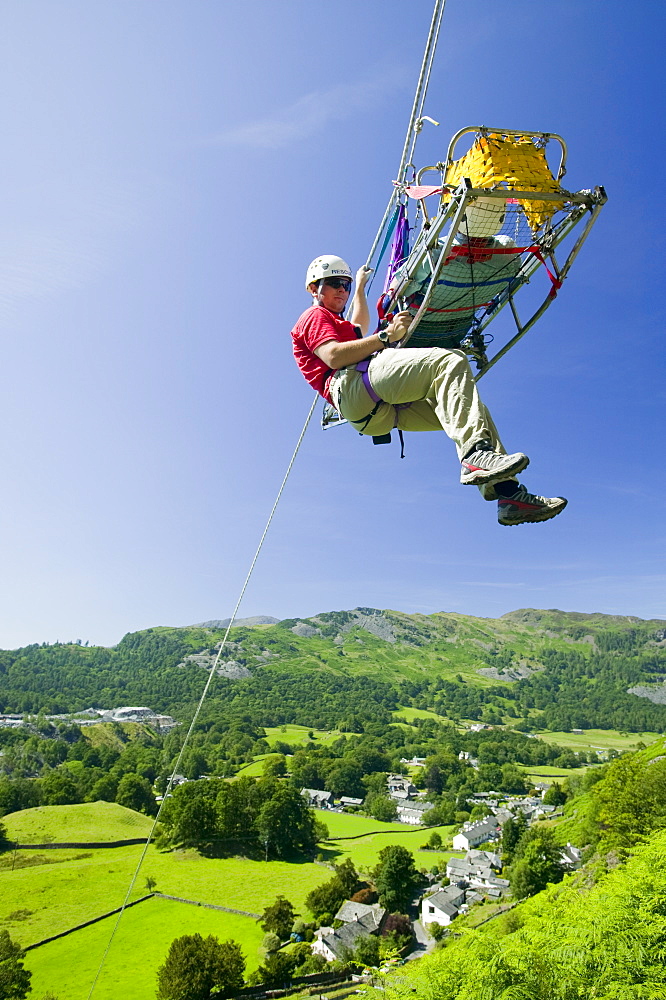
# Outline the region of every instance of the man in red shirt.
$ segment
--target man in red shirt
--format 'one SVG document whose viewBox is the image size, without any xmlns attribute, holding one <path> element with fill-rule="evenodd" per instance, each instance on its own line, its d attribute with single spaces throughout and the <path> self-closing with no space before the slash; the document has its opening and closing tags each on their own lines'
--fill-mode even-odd
<svg viewBox="0 0 666 1000">
<path fill-rule="evenodd" d="M 371 272 L 363 266 L 357 273 L 350 322 L 342 318 L 351 292 L 352 273 L 347 262 L 331 254 L 316 258 L 308 268 L 305 287 L 313 297 L 313 305 L 300 316 L 292 332 L 294 357 L 308 383 L 361 433 L 380 437 L 394 428 L 410 431 L 444 430 L 456 445 L 461 465 L 461 484 L 478 486 L 486 500 L 498 500 L 498 523 L 509 525 L 546 520 L 558 515 L 568 503 L 563 497 L 547 498 L 531 494 L 514 479 L 530 462 L 522 452 L 507 456 L 489 412 L 481 400 L 465 353 L 437 347 L 396 349 L 413 318 L 409 313 L 398 313 L 381 332 L 369 334 L 370 317 L 364 288 Z"/>
</svg>

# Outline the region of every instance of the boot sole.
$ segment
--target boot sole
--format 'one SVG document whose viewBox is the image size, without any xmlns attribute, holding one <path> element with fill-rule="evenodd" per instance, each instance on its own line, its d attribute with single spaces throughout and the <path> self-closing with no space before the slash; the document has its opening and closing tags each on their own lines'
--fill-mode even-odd
<svg viewBox="0 0 666 1000">
<path fill-rule="evenodd" d="M 503 520 L 498 517 L 498 523 L 504 526 L 512 526 L 530 523 L 537 523 L 551 519 L 555 517 L 562 512 L 566 508 L 568 501 L 564 500 L 563 504 L 555 509 L 550 509 L 544 512 L 536 513 L 532 516 L 528 515 L 522 518 L 513 520 Z"/>
<path fill-rule="evenodd" d="M 519 460 L 499 471 L 490 471 L 480 470 L 477 472 L 461 476 L 461 484 L 478 486 L 483 485 L 489 485 L 509 479 L 526 468 L 530 464 L 530 459 L 526 456 L 522 456 Z"/>
</svg>

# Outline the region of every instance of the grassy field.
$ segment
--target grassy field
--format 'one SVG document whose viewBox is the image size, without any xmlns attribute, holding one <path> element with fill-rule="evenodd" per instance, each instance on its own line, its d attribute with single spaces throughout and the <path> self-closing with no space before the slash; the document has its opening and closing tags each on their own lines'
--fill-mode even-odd
<svg viewBox="0 0 666 1000">
<path fill-rule="evenodd" d="M 122 996 L 134 1000 L 154 1000 L 157 970 L 164 960 L 172 940 L 181 935 L 199 933 L 203 936 L 213 934 L 221 940 L 233 939 L 240 944 L 246 959 L 246 976 L 260 964 L 259 947 L 264 933 L 254 920 L 157 898 L 139 904 L 124 913 L 94 993 L 95 1000 L 119 1000 Z M 48 990 L 57 995 L 59 1000 L 86 1000 L 103 954 L 116 921 L 115 916 L 64 938 L 28 952 L 25 965 L 33 974 L 32 984 L 35 1000 Z"/>
<path fill-rule="evenodd" d="M 9 839 L 20 843 L 101 842 L 146 837 L 152 826 L 152 820 L 147 816 L 113 803 L 97 802 L 65 806 L 43 806 L 10 814 L 3 819 Z"/>
<path fill-rule="evenodd" d="M 317 810 L 317 816 L 328 825 L 330 838 L 358 837 L 360 839 L 331 839 L 322 846 L 325 857 L 337 864 L 350 857 L 359 871 L 367 872 L 377 864 L 380 851 L 389 844 L 399 844 L 407 848 L 414 856 L 417 867 L 430 869 L 433 865 L 452 854 L 451 850 L 440 852 L 419 850 L 435 829 L 439 832 L 444 843 L 450 842 L 454 830 L 453 826 L 424 829 L 396 823 L 382 823 L 368 818 L 350 814 L 339 814 Z"/>
<path fill-rule="evenodd" d="M 33 943 L 121 905 L 140 856 L 141 847 L 124 848 L 92 851 L 73 861 L 70 852 L 48 851 L 50 865 L 0 872 L 0 929 L 7 929 L 13 938 L 23 945 Z M 225 906 L 258 914 L 280 893 L 287 894 L 298 910 L 303 910 L 305 897 L 310 890 L 330 876 L 329 870 L 313 863 L 261 862 L 239 858 L 221 859 L 202 858 L 195 850 L 161 854 L 151 844 L 132 896 L 133 900 L 146 893 L 145 880 L 149 876 L 156 880 L 158 891 L 192 900 Z M 53 861 L 52 855 L 67 855 L 58 863 Z"/>
<path fill-rule="evenodd" d="M 326 746 L 339 738 L 341 734 L 339 730 L 326 731 L 290 724 L 278 727 L 265 727 L 267 742 L 271 745 L 279 741 L 285 742 L 294 745 L 308 745 L 313 743 L 319 743 Z M 310 739 L 309 732 L 313 733 L 314 739 Z"/>
<path fill-rule="evenodd" d="M 579 734 L 568 732 L 540 732 L 538 737 L 546 742 L 572 750 L 604 750 L 615 749 L 617 752 L 635 750 L 639 742 L 649 745 L 660 738 L 660 734 L 652 732 L 634 733 L 625 733 L 609 730 L 588 729 Z"/>
<path fill-rule="evenodd" d="M 410 707 L 401 707 L 393 712 L 395 719 L 399 717 L 410 722 L 416 718 L 420 718 L 433 719 L 439 722 L 446 722 L 446 718 L 432 711 L 428 710 L 417 709 Z"/>
<path fill-rule="evenodd" d="M 273 754 L 264 754 L 255 756 L 252 762 L 242 765 L 238 770 L 237 775 L 241 776 L 261 777 L 264 773 L 264 762 L 265 760 L 274 756 Z"/>
<path fill-rule="evenodd" d="M 588 765 L 587 767 L 573 768 L 562 768 L 545 765 L 526 765 L 518 764 L 517 766 L 527 775 L 533 779 L 556 780 L 562 780 L 576 774 L 581 774 L 590 766 L 598 766 L 596 765 Z"/>
</svg>

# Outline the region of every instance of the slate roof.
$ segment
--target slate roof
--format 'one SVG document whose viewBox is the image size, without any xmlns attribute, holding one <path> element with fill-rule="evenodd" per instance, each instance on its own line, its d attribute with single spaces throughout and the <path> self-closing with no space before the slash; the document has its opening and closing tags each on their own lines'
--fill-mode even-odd
<svg viewBox="0 0 666 1000">
<path fill-rule="evenodd" d="M 334 930 L 331 934 L 322 936 L 322 941 L 330 950 L 334 954 L 336 958 L 340 958 L 346 950 L 353 951 L 357 945 L 359 940 L 370 935 L 370 931 L 359 921 L 351 921 Z"/>
<path fill-rule="evenodd" d="M 387 910 L 376 904 L 369 905 L 358 902 L 346 900 L 335 915 L 335 919 L 342 921 L 346 923 L 355 921 L 359 921 L 370 931 L 378 929 Z"/>
</svg>

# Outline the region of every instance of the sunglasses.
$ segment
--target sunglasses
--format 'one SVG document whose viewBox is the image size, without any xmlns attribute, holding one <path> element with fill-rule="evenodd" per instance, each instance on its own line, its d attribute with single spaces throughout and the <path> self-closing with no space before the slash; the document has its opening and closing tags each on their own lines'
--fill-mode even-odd
<svg viewBox="0 0 666 1000">
<path fill-rule="evenodd" d="M 340 289 L 341 288 L 347 291 L 351 289 L 352 282 L 350 278 L 342 277 L 344 278 L 336 277 L 328 277 L 323 279 L 326 286 L 336 289 Z"/>
</svg>

